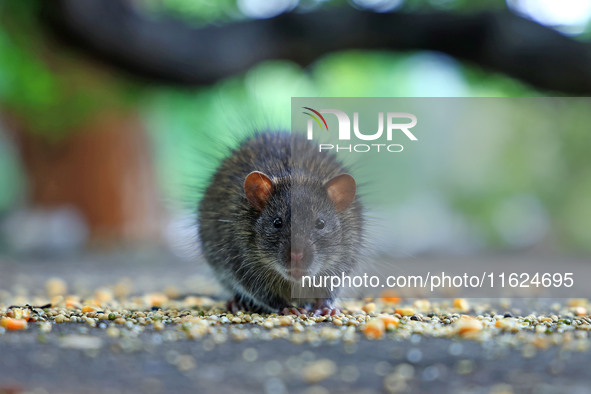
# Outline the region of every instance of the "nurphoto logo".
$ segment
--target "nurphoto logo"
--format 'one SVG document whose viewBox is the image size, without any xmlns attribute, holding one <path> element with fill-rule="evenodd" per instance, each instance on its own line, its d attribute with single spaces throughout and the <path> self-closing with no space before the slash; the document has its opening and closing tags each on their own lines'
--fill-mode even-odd
<svg viewBox="0 0 591 394">
<path fill-rule="evenodd" d="M 352 141 L 352 136 L 351 129 L 355 139 L 363 141 L 375 141 L 379 140 L 389 142 L 387 143 L 382 143 L 338 144 L 319 144 L 319 151 L 328 151 L 332 150 L 336 152 L 345 151 L 362 153 L 371 151 L 396 153 L 403 151 L 404 147 L 400 144 L 391 142 L 395 133 L 402 132 L 410 141 L 418 141 L 417 137 L 409 130 L 418 124 L 416 116 L 410 113 L 398 112 L 387 112 L 385 117 L 383 112 L 378 112 L 378 126 L 377 131 L 373 132 L 361 131 L 359 127 L 359 112 L 353 112 L 353 125 L 352 129 L 350 117 L 343 111 L 335 109 L 326 109 L 316 110 L 309 107 L 302 107 L 307 111 L 302 113 L 310 117 L 307 121 L 307 136 L 308 140 L 313 140 L 315 124 L 317 124 L 319 129 L 324 132 L 329 132 L 328 124 L 322 114 L 334 114 L 338 123 L 338 137 L 339 141 Z M 386 130 L 384 139 L 384 129 Z M 386 116 L 386 122 L 383 121 Z"/>
</svg>

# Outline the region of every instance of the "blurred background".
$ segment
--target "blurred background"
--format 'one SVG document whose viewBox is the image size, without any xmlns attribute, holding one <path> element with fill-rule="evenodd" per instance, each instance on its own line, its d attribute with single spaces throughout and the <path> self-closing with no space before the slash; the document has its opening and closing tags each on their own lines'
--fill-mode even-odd
<svg viewBox="0 0 591 394">
<path fill-rule="evenodd" d="M 96 1 L 79 1 L 1 0 L 0 5 L 0 253 L 9 256 L 59 255 L 95 250 L 167 248 L 182 257 L 189 257 L 195 242 L 196 209 L 201 190 L 224 153 L 220 146 L 231 147 L 255 128 L 290 128 L 290 97 L 490 97 L 590 95 L 587 63 L 591 57 L 586 41 L 591 33 L 591 2 L 586 0 L 353 0 L 349 1 L 313 0 L 108 0 L 104 10 L 126 7 L 142 23 L 195 32 L 208 28 L 222 29 L 242 23 L 263 23 L 287 12 L 301 16 L 347 9 L 351 12 L 388 12 L 412 22 L 413 15 L 446 17 L 418 20 L 416 29 L 425 29 L 450 16 L 475 22 L 476 29 L 499 39 L 484 41 L 489 47 L 476 46 L 474 35 L 459 31 L 448 42 L 399 44 L 404 49 L 375 48 L 358 42 L 350 49 L 329 46 L 300 61 L 307 48 L 328 38 L 310 35 L 297 44 L 300 55 L 278 48 L 278 56 L 265 54 L 265 41 L 244 48 L 234 42 L 241 36 L 223 36 L 217 49 L 201 58 L 205 68 L 236 56 L 249 59 L 248 65 L 219 76 L 193 78 L 182 58 L 161 54 L 159 66 L 139 66 L 110 50 L 109 43 L 125 41 L 131 54 L 151 52 L 142 44 L 161 40 L 158 28 L 137 33 L 129 23 L 129 37 L 110 36 L 98 30 L 119 22 L 98 13 L 93 24 L 77 17 L 91 17 Z M 473 232 L 461 242 L 472 242 L 462 251 L 483 252 L 547 248 L 566 254 L 587 255 L 591 252 L 591 162 L 589 158 L 590 137 L 583 127 L 542 133 L 540 143 L 527 145 L 531 151 L 515 150 L 525 138 L 535 139 L 535 131 L 508 135 L 488 145 L 496 157 L 503 157 L 511 164 L 501 177 L 486 179 L 486 187 L 477 188 L 460 173 L 445 173 L 444 188 L 429 191 L 415 206 L 398 206 L 410 221 L 439 221 L 441 231 L 423 239 L 399 239 L 400 247 L 413 253 L 457 253 L 453 242 L 433 242 L 433 238 L 445 240 L 446 227 L 460 220 Z M 548 171 L 543 186 L 524 193 L 524 184 L 534 156 L 556 171 Z M 438 174 L 437 168 L 424 168 L 399 193 L 406 195 Z M 520 23 L 534 33 L 521 48 Z M 189 52 L 199 50 L 200 41 L 178 41 Z M 520 214 L 528 225 L 516 228 L 509 219 Z M 473 160 L 489 160 L 491 156 L 483 154 Z M 580 83 L 571 81 L 583 72 Z M 330 32 L 331 22 L 322 27 Z"/>
</svg>

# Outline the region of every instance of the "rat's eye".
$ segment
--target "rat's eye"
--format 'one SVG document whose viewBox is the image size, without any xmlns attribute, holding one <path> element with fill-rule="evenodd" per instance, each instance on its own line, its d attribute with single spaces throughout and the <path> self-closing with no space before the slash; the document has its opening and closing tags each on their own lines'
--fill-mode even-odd
<svg viewBox="0 0 591 394">
<path fill-rule="evenodd" d="M 277 217 L 273 219 L 273 226 L 277 229 L 281 228 L 283 224 L 282 219 L 278 217 Z"/>
<path fill-rule="evenodd" d="M 315 224 L 315 228 L 318 229 L 323 229 L 325 226 L 325 221 L 322 219 L 317 219 L 316 223 Z"/>
</svg>

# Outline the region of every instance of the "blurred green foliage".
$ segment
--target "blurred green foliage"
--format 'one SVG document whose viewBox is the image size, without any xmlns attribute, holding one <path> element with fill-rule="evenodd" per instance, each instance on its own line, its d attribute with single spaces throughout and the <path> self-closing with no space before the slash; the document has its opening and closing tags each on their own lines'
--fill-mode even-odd
<svg viewBox="0 0 591 394">
<path fill-rule="evenodd" d="M 149 13 L 157 17 L 168 17 L 182 20 L 192 25 L 197 26 L 214 22 L 227 21 L 234 19 L 239 16 L 244 17 L 239 13 L 235 0 L 213 0 L 197 1 L 175 0 L 145 0 L 139 4 L 145 12 Z"/>
<path fill-rule="evenodd" d="M 38 19 L 41 2 L 36 0 L 0 2 L 0 102 L 5 112 L 22 123 L 23 127 L 29 131 L 43 136 L 50 141 L 57 141 L 67 136 L 88 119 L 106 108 L 117 108 L 133 103 L 137 88 L 131 82 L 120 77 L 110 75 L 107 71 L 93 66 L 81 56 L 64 48 L 47 37 Z"/>
</svg>

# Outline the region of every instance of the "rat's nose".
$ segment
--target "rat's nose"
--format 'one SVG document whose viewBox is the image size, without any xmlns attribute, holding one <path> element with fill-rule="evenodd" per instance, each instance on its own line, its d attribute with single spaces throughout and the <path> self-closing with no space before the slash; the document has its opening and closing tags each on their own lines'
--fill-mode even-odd
<svg viewBox="0 0 591 394">
<path fill-rule="evenodd" d="M 299 263 L 303 260 L 304 256 L 304 255 L 303 251 L 295 252 L 292 249 L 290 252 L 291 262 L 294 263 Z"/>
</svg>

